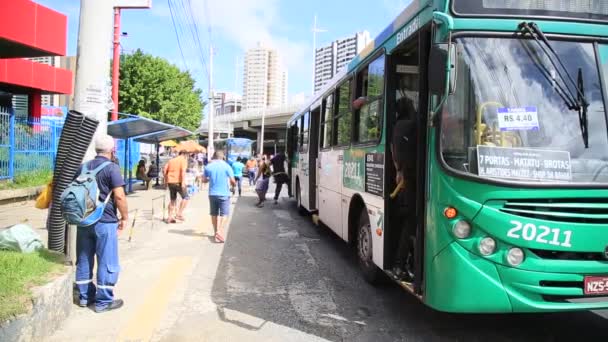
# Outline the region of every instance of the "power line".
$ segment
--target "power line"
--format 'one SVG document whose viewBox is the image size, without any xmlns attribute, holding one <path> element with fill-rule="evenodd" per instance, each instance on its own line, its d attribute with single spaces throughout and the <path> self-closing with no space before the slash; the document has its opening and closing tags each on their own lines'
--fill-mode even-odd
<svg viewBox="0 0 608 342">
<path fill-rule="evenodd" d="M 168 0 L 168 4 L 171 15 L 173 25 L 177 40 L 178 45 L 182 59 L 182 61 L 187 71 L 188 67 L 186 61 L 181 44 L 180 40 L 179 35 L 175 21 L 173 10 L 171 3 L 171 0 Z"/>
<path fill-rule="evenodd" d="M 188 0 L 188 7 L 190 16 L 194 29 L 193 36 L 195 39 L 195 43 L 198 47 L 200 56 L 206 72 L 207 73 L 207 77 L 209 77 L 209 71 L 208 66 L 200 39 L 200 35 L 197 22 L 196 21 L 194 17 L 193 12 L 191 0 Z"/>
</svg>

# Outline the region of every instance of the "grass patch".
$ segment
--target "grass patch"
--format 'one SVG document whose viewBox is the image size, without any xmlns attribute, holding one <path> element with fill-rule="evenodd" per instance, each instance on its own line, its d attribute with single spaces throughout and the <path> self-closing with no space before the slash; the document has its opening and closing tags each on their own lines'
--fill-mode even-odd
<svg viewBox="0 0 608 342">
<path fill-rule="evenodd" d="M 49 280 L 54 275 L 59 273 L 63 267 L 64 256 L 44 249 L 37 252 L 29 254 L 23 254 L 18 252 L 4 251 L 0 251 L 0 322 L 27 311 L 32 294 L 30 289 L 34 286 L 43 284 Z"/>
<path fill-rule="evenodd" d="M 51 180 L 53 176 L 53 171 L 49 170 L 37 170 L 27 172 L 19 173 L 15 176 L 13 181 L 0 182 L 0 190 L 17 189 L 40 186 L 48 184 Z"/>
</svg>

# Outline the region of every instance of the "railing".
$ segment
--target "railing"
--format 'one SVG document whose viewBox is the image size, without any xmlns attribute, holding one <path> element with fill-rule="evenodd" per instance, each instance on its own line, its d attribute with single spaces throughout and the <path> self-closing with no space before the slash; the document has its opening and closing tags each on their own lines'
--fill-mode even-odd
<svg viewBox="0 0 608 342">
<path fill-rule="evenodd" d="M 33 122 L 26 119 L 17 118 L 6 108 L 0 108 L 0 180 L 13 180 L 15 176 L 28 177 L 30 175 L 51 172 L 53 169 L 56 156 L 57 146 L 63 125 L 63 121 L 50 119 L 45 119 Z"/>
</svg>

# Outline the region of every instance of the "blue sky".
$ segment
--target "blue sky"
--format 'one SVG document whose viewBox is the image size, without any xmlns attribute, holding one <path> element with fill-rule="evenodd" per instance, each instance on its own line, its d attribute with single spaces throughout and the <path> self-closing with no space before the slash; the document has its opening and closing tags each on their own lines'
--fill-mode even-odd
<svg viewBox="0 0 608 342">
<path fill-rule="evenodd" d="M 289 73 L 289 97 L 299 93 L 309 95 L 312 81 L 312 34 L 313 18 L 316 12 L 318 19 L 318 26 L 328 31 L 317 35 L 317 46 L 362 30 L 368 30 L 374 37 L 392 21 L 410 0 L 342 0 L 338 1 L 320 0 L 296 1 L 292 0 L 170 0 L 179 9 L 182 3 L 187 7 L 190 1 L 204 48 L 205 60 L 208 56 L 209 26 L 215 51 L 214 60 L 214 89 L 242 93 L 242 58 L 245 50 L 256 45 L 257 40 L 278 49 L 287 65 Z M 152 0 L 152 10 L 123 10 L 121 31 L 128 32 L 128 37 L 122 39 L 123 48 L 129 51 L 139 48 L 149 53 L 166 58 L 181 68 L 190 70 L 197 81 L 197 85 L 205 91 L 203 96 L 207 96 L 208 81 L 188 27 L 184 24 L 184 32 L 180 35 L 185 59 L 185 67 L 178 47 L 167 0 Z M 41 4 L 68 15 L 68 55 L 76 54 L 80 0 L 33 0 Z M 235 89 L 235 66 L 237 57 L 241 60 L 238 70 L 237 89 Z M 185 15 L 179 10 L 177 16 L 178 23 L 185 22 Z"/>
</svg>

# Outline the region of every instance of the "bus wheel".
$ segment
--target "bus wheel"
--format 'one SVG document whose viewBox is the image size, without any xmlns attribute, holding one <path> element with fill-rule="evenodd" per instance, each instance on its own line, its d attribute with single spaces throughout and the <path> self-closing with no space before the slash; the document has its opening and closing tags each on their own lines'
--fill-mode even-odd
<svg viewBox="0 0 608 342">
<path fill-rule="evenodd" d="M 376 284 L 380 281 L 381 271 L 373 262 L 373 249 L 371 228 L 366 210 L 364 209 L 361 213 L 358 223 L 357 250 L 360 268 L 366 281 L 371 284 Z"/>
<path fill-rule="evenodd" d="M 296 204 L 298 211 L 299 214 L 303 216 L 306 215 L 306 209 L 302 206 L 301 199 L 301 192 L 299 180 L 296 183 Z"/>
</svg>

